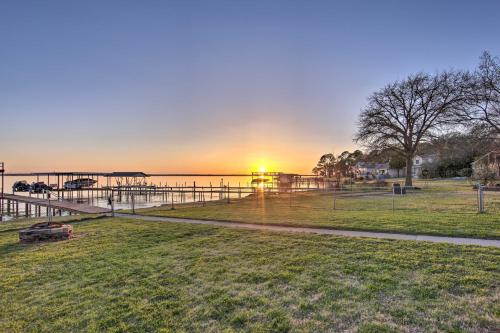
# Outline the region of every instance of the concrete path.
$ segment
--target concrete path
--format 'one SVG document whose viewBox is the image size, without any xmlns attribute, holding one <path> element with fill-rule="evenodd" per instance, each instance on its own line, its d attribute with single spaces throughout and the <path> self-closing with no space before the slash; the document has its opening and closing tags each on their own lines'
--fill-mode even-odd
<svg viewBox="0 0 500 333">
<path fill-rule="evenodd" d="M 115 216 L 119 217 L 139 219 L 149 221 L 157 221 L 179 223 L 198 224 L 227 227 L 283 232 L 311 233 L 351 237 L 362 237 L 386 239 L 425 241 L 437 243 L 447 243 L 459 245 L 468 245 L 485 246 L 500 247 L 500 240 L 493 240 L 470 238 L 435 236 L 377 232 L 343 230 L 303 227 L 297 227 L 277 226 L 247 223 L 233 222 L 226 222 L 211 220 L 204 220 L 180 218 L 150 216 L 133 214 L 116 213 Z"/>
</svg>

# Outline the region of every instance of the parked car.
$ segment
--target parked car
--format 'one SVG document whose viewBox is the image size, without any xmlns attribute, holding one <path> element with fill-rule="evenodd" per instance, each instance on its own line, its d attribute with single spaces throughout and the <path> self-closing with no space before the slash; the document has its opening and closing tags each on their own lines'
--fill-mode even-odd
<svg viewBox="0 0 500 333">
<path fill-rule="evenodd" d="M 17 181 L 13 184 L 12 188 L 13 192 L 26 192 L 30 190 L 30 185 L 24 180 L 20 180 L 22 181 Z"/>
<path fill-rule="evenodd" d="M 51 187 L 47 185 L 43 182 L 39 182 L 35 183 L 32 183 L 30 187 L 30 192 L 33 193 L 42 193 L 48 191 L 52 191 L 52 187 Z"/>
</svg>

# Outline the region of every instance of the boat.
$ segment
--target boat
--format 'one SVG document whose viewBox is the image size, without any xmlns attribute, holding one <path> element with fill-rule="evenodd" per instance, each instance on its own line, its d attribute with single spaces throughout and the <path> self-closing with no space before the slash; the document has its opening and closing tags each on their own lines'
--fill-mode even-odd
<svg viewBox="0 0 500 333">
<path fill-rule="evenodd" d="M 13 185 L 12 188 L 13 192 L 27 192 L 30 190 L 30 186 L 25 179 L 20 181 L 16 181 Z"/>
<path fill-rule="evenodd" d="M 37 183 L 33 183 L 30 185 L 29 192 L 34 193 L 45 193 L 53 190 L 52 187 L 51 187 L 47 185 L 43 182 L 35 182 Z"/>
<path fill-rule="evenodd" d="M 90 178 L 81 178 L 73 180 L 64 182 L 64 189 L 80 189 L 84 188 L 91 187 L 96 183 L 96 181 Z"/>
</svg>

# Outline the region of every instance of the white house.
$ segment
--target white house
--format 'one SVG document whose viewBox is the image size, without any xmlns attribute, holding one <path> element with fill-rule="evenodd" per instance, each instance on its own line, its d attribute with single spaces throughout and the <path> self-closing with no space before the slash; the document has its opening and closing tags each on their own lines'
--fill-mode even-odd
<svg viewBox="0 0 500 333">
<path fill-rule="evenodd" d="M 375 178 L 379 176 L 388 177 L 397 177 L 398 175 L 397 170 L 389 168 L 389 163 L 372 163 L 363 161 L 359 161 L 355 166 L 356 173 L 358 177 L 369 178 Z"/>
<path fill-rule="evenodd" d="M 381 175 L 388 178 L 405 177 L 406 173 L 406 168 L 398 169 L 393 169 L 389 167 L 389 162 L 383 163 L 375 163 L 371 162 L 359 161 L 355 166 L 356 173 L 358 177 L 371 178 L 376 178 Z M 413 161 L 412 172 L 412 176 L 417 178 L 422 176 L 422 170 L 428 166 L 436 161 L 436 155 L 426 155 L 422 154 L 414 156 Z"/>
<path fill-rule="evenodd" d="M 427 165 L 433 163 L 436 159 L 434 155 L 416 155 L 413 157 L 412 176 L 415 177 L 421 177 L 422 175 L 422 171 L 425 167 Z"/>
</svg>

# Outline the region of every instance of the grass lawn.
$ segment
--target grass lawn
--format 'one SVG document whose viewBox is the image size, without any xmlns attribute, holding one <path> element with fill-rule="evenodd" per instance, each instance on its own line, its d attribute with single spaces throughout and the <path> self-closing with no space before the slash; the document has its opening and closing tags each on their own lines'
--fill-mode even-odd
<svg viewBox="0 0 500 333">
<path fill-rule="evenodd" d="M 74 224 L 76 238 L 63 242 L 26 245 L 18 245 L 16 231 L 0 232 L 0 332 L 59 332 L 63 331 L 152 332 L 202 332 L 239 331 L 284 332 L 288 331 L 411 332 L 492 332 L 500 326 L 499 265 L 500 249 L 406 241 L 374 240 L 303 234 L 289 234 L 220 228 L 210 226 L 177 224 L 106 218 Z"/>
<path fill-rule="evenodd" d="M 223 202 L 208 202 L 204 208 L 199 204 L 177 205 L 176 210 L 171 210 L 169 205 L 138 210 L 140 214 L 151 215 L 271 224 L 320 227 L 343 229 L 425 234 L 500 239 L 500 192 L 486 192 L 487 213 L 477 214 L 476 193 L 471 190 L 471 186 L 463 182 L 437 182 L 429 185 L 421 184 L 424 188 L 406 195 L 394 197 L 394 212 L 392 195 L 384 195 L 380 194 L 350 197 L 348 192 L 343 195 L 338 195 L 333 210 L 333 194 L 313 193 L 304 193 L 294 194 L 290 201 L 289 194 L 256 196 L 235 200 L 230 204 Z"/>
</svg>

